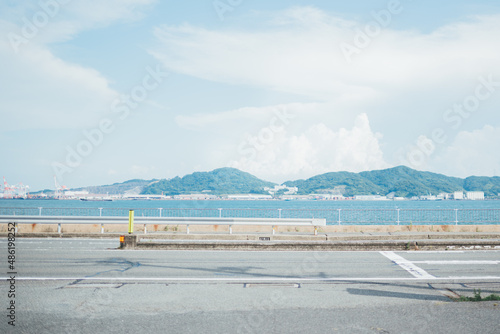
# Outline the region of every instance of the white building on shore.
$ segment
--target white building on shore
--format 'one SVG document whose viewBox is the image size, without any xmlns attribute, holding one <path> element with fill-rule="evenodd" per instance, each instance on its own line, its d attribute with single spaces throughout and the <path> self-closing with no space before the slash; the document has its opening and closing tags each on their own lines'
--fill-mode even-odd
<svg viewBox="0 0 500 334">
<path fill-rule="evenodd" d="M 355 200 L 370 201 L 384 200 L 388 200 L 389 199 L 385 196 L 377 195 L 355 195 L 354 198 Z"/>
<path fill-rule="evenodd" d="M 484 200 L 484 192 L 480 191 L 470 191 L 466 193 L 466 198 L 469 200 Z"/>
<path fill-rule="evenodd" d="M 231 195 L 227 195 L 227 199 L 232 200 L 270 200 L 274 198 L 270 195 L 256 194 L 233 194 Z"/>
</svg>

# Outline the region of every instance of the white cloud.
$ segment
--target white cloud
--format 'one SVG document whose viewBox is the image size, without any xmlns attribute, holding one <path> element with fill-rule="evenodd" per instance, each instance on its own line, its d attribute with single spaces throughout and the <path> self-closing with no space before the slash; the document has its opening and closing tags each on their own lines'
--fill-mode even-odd
<svg viewBox="0 0 500 334">
<path fill-rule="evenodd" d="M 299 134 L 291 134 L 287 132 L 286 127 L 281 131 L 266 134 L 243 143 L 239 147 L 240 158 L 229 163 L 230 166 L 241 169 L 267 179 L 274 180 L 278 177 L 284 181 L 288 179 L 306 178 L 317 174 L 335 171 L 352 171 L 357 172 L 367 170 L 384 168 L 389 166 L 384 160 L 379 141 L 382 135 L 372 131 L 366 114 L 361 114 L 356 119 L 354 126 L 350 129 L 341 128 L 337 131 L 332 130 L 322 123 L 315 124 L 305 131 Z"/>
<path fill-rule="evenodd" d="M 342 119 L 345 128 L 345 120 L 361 113 L 366 113 L 377 130 L 384 134 L 384 142 L 380 141 L 386 157 L 395 157 L 398 151 L 415 142 L 419 136 L 430 134 L 434 128 L 446 126 L 443 121 L 444 112 L 474 92 L 479 77 L 493 77 L 496 82 L 500 81 L 500 44 L 492 41 L 500 40 L 500 15 L 474 17 L 444 26 L 429 33 L 395 30 L 390 24 L 371 40 L 370 45 L 354 55 L 351 63 L 347 62 L 340 47 L 344 43 L 353 43 L 357 28 L 365 29 L 365 22 L 348 21 L 318 9 L 307 7 L 294 7 L 275 16 L 267 22 L 259 22 L 259 29 L 250 30 L 232 29 L 209 29 L 188 25 L 158 27 L 155 31 L 158 43 L 151 52 L 167 69 L 202 79 L 231 85 L 254 86 L 260 89 L 297 94 L 297 100 L 315 101 L 331 107 L 328 112 L 312 113 L 307 123 L 324 123 L 335 131 L 340 127 L 335 120 Z M 217 118 L 240 117 L 241 122 L 256 114 L 254 110 L 242 109 L 237 112 L 213 115 L 178 116 L 177 124 L 193 129 Z M 482 125 L 499 125 L 498 110 L 500 103 L 498 92 L 481 106 Z M 306 131 L 297 127 L 288 129 L 288 138 L 298 140 L 298 148 L 308 144 L 298 139 Z M 468 132 L 478 125 L 468 121 L 461 129 Z M 400 163 L 398 159 L 390 158 L 392 164 Z"/>
<path fill-rule="evenodd" d="M 353 43 L 355 32 L 353 26 L 363 27 L 363 23 L 345 21 L 313 8 L 298 8 L 284 12 L 258 31 L 210 30 L 189 25 L 158 27 L 155 32 L 160 44 L 151 52 L 171 70 L 209 80 L 234 84 L 248 84 L 307 96 L 322 100 L 343 99 L 368 99 L 385 96 L 394 90 L 399 91 L 404 88 L 423 89 L 431 85 L 440 87 L 445 82 L 449 88 L 457 86 L 457 78 L 473 80 L 486 69 L 490 71 L 499 67 L 500 60 L 497 56 L 500 51 L 500 45 L 490 42 L 500 38 L 500 27 L 497 23 L 500 18 L 496 16 L 476 18 L 468 23 L 451 24 L 428 34 L 392 30 L 384 27 L 381 34 L 373 38 L 371 44 L 354 56 L 352 65 L 347 62 L 340 48 L 341 43 Z"/>
<path fill-rule="evenodd" d="M 181 127 L 186 129 L 203 131 L 211 128 L 220 131 L 231 132 L 235 127 L 236 133 L 241 133 L 242 127 L 248 130 L 248 126 L 253 124 L 257 126 L 264 124 L 269 123 L 271 119 L 278 117 L 288 123 L 292 119 L 301 116 L 304 120 L 314 114 L 323 114 L 329 107 L 322 104 L 316 103 L 291 103 L 285 104 L 261 107 L 245 107 L 232 110 L 213 113 L 202 113 L 191 115 L 178 115 L 175 122 Z"/>
<path fill-rule="evenodd" d="M 463 131 L 457 134 L 453 142 L 445 149 L 443 153 L 431 158 L 429 164 L 432 170 L 440 171 L 440 172 L 459 177 L 465 177 L 473 175 L 480 176 L 490 176 L 495 174 L 498 176 L 500 172 L 500 155 L 498 150 L 498 146 L 500 142 L 500 127 L 485 126 L 484 128 L 471 131 Z"/>
<path fill-rule="evenodd" d="M 158 0 L 110 0 L 106 1 L 92 0 L 59 0 L 43 1 L 29 0 L 20 2 L 14 5 L 1 7 L 0 18 L 17 25 L 8 31 L 26 37 L 27 30 L 30 34 L 34 31 L 34 35 L 29 37 L 31 43 L 45 45 L 50 43 L 68 41 L 80 32 L 86 30 L 105 27 L 119 21 L 134 21 L 144 17 L 144 10 Z"/>
<path fill-rule="evenodd" d="M 150 0 L 131 0 L 121 1 L 117 0 L 102 2 L 96 0 L 88 1 L 75 0 L 68 3 L 53 1 L 50 6 L 41 7 L 48 2 L 28 2 L 9 7 L 2 7 L 7 10 L 0 15 L 0 64 L 9 64 L 1 68 L 0 96 L 2 101 L 2 120 L 8 127 L 2 127 L 1 131 L 9 130 L 55 128 L 55 129 L 94 126 L 109 110 L 112 102 L 119 94 L 109 87 L 109 81 L 95 69 L 67 62 L 52 53 L 49 43 L 68 40 L 83 30 L 108 25 L 115 21 L 137 19 L 142 13 L 136 9 L 154 2 Z M 40 21 L 36 21 L 33 17 L 38 17 Z M 47 18 L 46 22 L 39 18 Z"/>
<path fill-rule="evenodd" d="M 0 85 L 2 100 L 2 118 L 5 124 L 9 124 L 8 130 L 13 130 L 31 128 L 70 128 L 93 124 L 99 116 L 107 112 L 116 92 L 109 88 L 107 80 L 95 70 L 77 65 L 64 62 L 56 57 L 47 50 L 34 45 L 26 45 L 25 52 L 15 55 L 10 48 L 10 46 L 0 42 L 0 62 L 10 65 L 2 70 L 2 81 Z"/>
</svg>

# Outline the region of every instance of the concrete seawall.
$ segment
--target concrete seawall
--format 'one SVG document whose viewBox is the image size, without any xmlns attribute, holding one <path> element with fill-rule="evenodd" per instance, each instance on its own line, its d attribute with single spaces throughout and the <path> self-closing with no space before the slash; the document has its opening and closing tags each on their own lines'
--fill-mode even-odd
<svg viewBox="0 0 500 334">
<path fill-rule="evenodd" d="M 437 226 L 423 225 L 404 226 L 390 225 L 363 225 L 343 226 L 333 225 L 321 227 L 315 236 L 313 227 L 295 226 L 279 226 L 273 236 L 271 226 L 233 226 L 233 234 L 229 234 L 228 226 L 194 225 L 190 227 L 190 234 L 186 234 L 186 226 L 147 225 L 148 234 L 144 234 L 144 224 L 135 225 L 134 234 L 128 234 L 128 225 L 106 225 L 102 234 L 100 224 L 63 224 L 61 233 L 57 233 L 57 225 L 37 224 L 20 224 L 15 237 L 22 238 L 44 237 L 55 238 L 117 238 L 124 235 L 123 249 L 164 250 L 225 250 L 296 251 L 393 250 L 500 250 L 500 225 L 441 225 Z M 0 226 L 0 237 L 7 237 L 7 224 Z"/>
<path fill-rule="evenodd" d="M 401 250 L 500 250 L 500 234 L 450 234 L 442 235 L 414 233 L 404 233 L 406 234 L 388 235 L 379 234 L 371 235 L 349 234 L 319 236 L 295 236 L 283 235 L 279 236 L 249 235 L 234 236 L 230 238 L 219 239 L 217 235 L 199 235 L 195 238 L 179 240 L 167 235 L 157 235 L 153 237 L 144 235 L 124 235 L 124 241 L 120 247 L 124 249 L 160 250 L 233 250 L 256 251 L 336 251 Z M 246 236 L 246 240 L 241 238 Z"/>
<path fill-rule="evenodd" d="M 363 233 L 406 232 L 466 232 L 470 233 L 481 232 L 491 233 L 494 232 L 500 232 L 500 225 L 339 225 L 328 225 L 318 228 L 318 234 L 341 233 Z M 101 229 L 100 224 L 62 224 L 62 233 L 100 233 Z M 57 233 L 57 225 L 41 224 L 18 224 L 18 233 Z M 225 233 L 229 234 L 229 227 L 226 225 L 190 225 L 190 233 Z M 186 234 L 186 225 L 160 225 L 148 224 L 147 229 L 148 233 L 152 232 L 173 233 Z M 254 226 L 234 225 L 232 228 L 234 234 L 243 233 L 271 233 L 272 230 L 270 226 Z M 276 233 L 281 233 L 314 234 L 314 228 L 306 226 L 276 226 Z M 128 228 L 128 224 L 104 225 L 104 233 L 127 233 Z M 144 233 L 144 224 L 134 224 L 134 233 Z M 0 233 L 7 233 L 7 224 L 0 225 Z"/>
</svg>

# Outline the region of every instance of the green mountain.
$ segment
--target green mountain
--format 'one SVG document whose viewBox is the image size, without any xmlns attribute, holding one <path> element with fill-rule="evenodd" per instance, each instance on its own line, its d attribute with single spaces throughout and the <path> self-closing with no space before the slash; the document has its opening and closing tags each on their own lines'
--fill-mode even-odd
<svg viewBox="0 0 500 334">
<path fill-rule="evenodd" d="M 289 181 L 285 183 L 288 186 L 298 186 L 300 194 L 320 193 L 330 189 L 343 189 L 343 196 L 364 195 L 376 195 L 374 194 L 386 195 L 393 192 L 395 196 L 408 197 L 432 194 L 436 195 L 443 192 L 450 193 L 457 191 L 484 191 L 486 196 L 496 196 L 500 191 L 500 177 L 477 177 L 473 176 L 465 179 L 450 177 L 440 174 L 428 172 L 422 172 L 403 166 L 400 166 L 392 168 L 358 173 L 340 172 L 327 173 L 315 176 L 306 180 Z"/>
<path fill-rule="evenodd" d="M 468 191 L 484 191 L 486 196 L 497 196 L 500 192 L 500 177 L 497 176 L 493 177 L 485 177 L 469 176 L 464 181 L 464 189 Z"/>
<path fill-rule="evenodd" d="M 408 197 L 432 194 L 436 195 L 443 192 L 448 193 L 456 191 L 463 190 L 463 179 L 456 178 L 429 172 L 422 172 L 403 166 L 383 170 L 363 172 L 359 175 L 369 180 L 384 188 L 384 194 L 394 192 L 395 196 Z"/>
<path fill-rule="evenodd" d="M 384 193 L 384 188 L 379 186 L 368 179 L 364 178 L 360 174 L 348 172 L 332 172 L 324 174 L 318 175 L 305 180 L 289 181 L 285 183 L 286 186 L 291 187 L 298 187 L 300 195 L 301 194 L 322 193 L 329 190 L 334 190 L 335 188 L 339 188 L 343 189 L 343 196 L 349 196 L 365 194 L 380 194 Z"/>
<path fill-rule="evenodd" d="M 500 177 L 483 177 L 471 176 L 464 179 L 446 176 L 441 174 L 419 171 L 403 166 L 393 168 L 356 173 L 348 172 L 332 172 L 314 176 L 306 180 L 287 181 L 284 185 L 298 187 L 300 194 L 323 193 L 341 193 L 345 196 L 364 195 L 382 195 L 393 194 L 399 197 L 408 197 L 432 194 L 436 195 L 443 192 L 450 193 L 457 191 L 484 191 L 485 196 L 497 196 L 500 192 Z M 168 195 L 189 194 L 205 192 L 216 195 L 231 194 L 268 194 L 264 191 L 265 187 L 275 187 L 275 183 L 264 181 L 248 173 L 232 168 L 222 168 L 207 172 L 197 172 L 181 177 L 159 180 L 131 180 L 110 185 L 86 187 L 72 190 L 86 190 L 92 193 L 115 195 L 114 194 L 163 194 Z"/>
<path fill-rule="evenodd" d="M 122 183 L 115 183 L 110 185 L 94 186 L 90 186 L 81 188 L 71 189 L 75 191 L 81 190 L 85 190 L 90 193 L 97 194 L 107 194 L 111 195 L 120 194 L 139 194 L 143 189 L 145 187 L 153 183 L 157 182 L 157 180 L 150 180 L 132 179 L 134 180 L 129 180 Z"/>
<path fill-rule="evenodd" d="M 275 183 L 264 181 L 250 174 L 234 168 L 221 168 L 208 172 L 196 172 L 185 176 L 181 178 L 177 177 L 167 180 L 161 180 L 147 186 L 142 190 L 142 194 L 156 194 L 173 195 L 199 193 L 208 191 L 211 194 L 219 195 L 222 194 L 247 194 L 251 193 L 258 194 L 265 194 L 264 187 L 274 187 Z"/>
</svg>

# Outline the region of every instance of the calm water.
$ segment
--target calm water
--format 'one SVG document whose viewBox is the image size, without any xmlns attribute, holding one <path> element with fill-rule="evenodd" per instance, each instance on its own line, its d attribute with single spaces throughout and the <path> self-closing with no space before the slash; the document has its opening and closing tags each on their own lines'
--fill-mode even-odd
<svg viewBox="0 0 500 334">
<path fill-rule="evenodd" d="M 179 200 L 100 201 L 58 200 L 0 200 L 0 215 L 11 215 L 86 216 L 127 216 L 130 209 L 135 210 L 135 216 L 154 217 L 241 217 L 268 218 L 325 218 L 328 224 L 399 224 L 403 225 L 416 224 L 500 224 L 500 201 L 493 200 L 481 201 L 318 201 L 312 200 L 282 201 L 276 200 L 264 201 L 222 200 L 207 201 Z"/>
<path fill-rule="evenodd" d="M 0 208 L 14 207 L 21 208 L 115 208 L 131 209 L 152 208 L 173 208 L 218 209 L 218 208 L 229 209 L 237 208 L 242 209 L 349 209 L 394 209 L 398 208 L 403 209 L 500 209 L 500 200 L 468 201 L 455 201 L 451 200 L 443 201 L 353 201 L 355 200 L 343 201 L 303 200 L 286 201 L 276 200 L 209 200 L 202 201 L 190 200 L 144 200 L 96 201 L 64 200 L 18 200 L 0 199 Z"/>
</svg>

